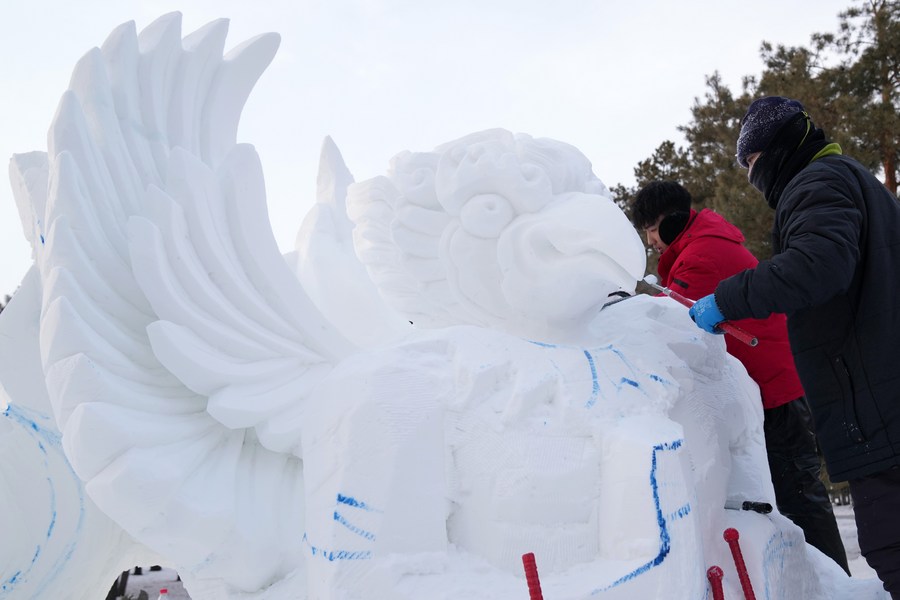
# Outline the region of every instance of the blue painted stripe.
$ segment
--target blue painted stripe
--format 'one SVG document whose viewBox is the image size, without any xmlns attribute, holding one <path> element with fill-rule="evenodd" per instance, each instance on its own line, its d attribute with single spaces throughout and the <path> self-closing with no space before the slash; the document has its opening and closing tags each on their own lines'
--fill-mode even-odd
<svg viewBox="0 0 900 600">
<path fill-rule="evenodd" d="M 338 512 L 334 511 L 333 519 L 354 533 L 368 540 L 374 541 L 376 537 L 374 533 L 372 533 L 350 523 Z"/>
<path fill-rule="evenodd" d="M 338 492 L 336 500 L 338 504 L 343 504 L 355 508 L 371 512 L 382 512 L 368 505 L 364 502 L 358 500 L 350 496 L 346 496 Z"/>
<path fill-rule="evenodd" d="M 556 348 L 559 346 L 555 344 L 554 344 L 537 341 L 532 340 L 528 340 L 529 342 L 530 343 L 536 345 L 540 347 L 549 348 Z"/>
<path fill-rule="evenodd" d="M 67 565 L 76 549 L 83 531 L 86 511 L 85 506 L 83 485 L 66 459 L 61 444 L 61 434 L 55 430 L 40 424 L 52 425 L 52 419 L 47 415 L 17 405 L 9 404 L 2 414 L 21 426 L 34 440 L 43 455 L 43 465 L 49 472 L 50 466 L 48 448 L 52 449 L 55 455 L 68 469 L 71 485 L 78 491 L 79 509 L 78 518 L 70 538 L 42 578 L 41 583 L 31 593 L 32 597 L 41 597 L 42 593 L 55 582 Z M 24 570 L 19 570 L 4 582 L 0 584 L 0 598 L 10 598 L 9 594 L 14 592 L 17 587 L 29 581 L 29 576 L 44 554 L 44 548 L 50 544 L 57 533 L 56 525 L 58 520 L 57 491 L 58 482 L 53 481 L 48 475 L 47 480 L 50 509 L 50 516 L 45 538 L 45 545 L 38 544 L 28 567 Z"/>
<path fill-rule="evenodd" d="M 373 557 L 372 551 L 329 550 L 316 546 L 310 543 L 306 534 L 304 534 L 303 541 L 310 550 L 311 556 L 332 562 L 336 561 L 355 560 L 367 560 Z"/>
<path fill-rule="evenodd" d="M 650 483 L 659 531 L 660 544 L 658 553 L 654 558 L 630 572 L 623 575 L 607 586 L 593 590 L 590 595 L 597 595 L 634 579 L 648 572 L 655 567 L 663 563 L 671 549 L 671 540 L 668 528 L 668 522 L 672 517 L 667 518 L 662 511 L 657 478 L 658 456 L 659 452 L 679 450 L 684 441 L 679 439 L 669 443 L 664 443 L 654 446 L 651 460 Z M 690 505 L 686 504 L 677 510 L 674 514 L 677 518 L 681 518 L 690 513 Z"/>
<path fill-rule="evenodd" d="M 588 350 L 584 350 L 584 354 L 588 361 L 591 373 L 592 381 L 592 387 L 591 396 L 588 400 L 585 405 L 586 408 L 590 408 L 594 406 L 599 398 L 600 390 L 597 368 L 592 355 Z"/>
</svg>

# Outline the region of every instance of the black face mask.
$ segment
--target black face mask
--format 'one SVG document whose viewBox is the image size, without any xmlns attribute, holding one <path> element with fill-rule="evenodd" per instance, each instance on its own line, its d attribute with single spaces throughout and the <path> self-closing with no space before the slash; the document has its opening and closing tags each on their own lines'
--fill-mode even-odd
<svg viewBox="0 0 900 600">
<path fill-rule="evenodd" d="M 783 191 L 792 178 L 809 163 L 812 158 L 828 144 L 822 130 L 815 127 L 805 113 L 800 113 L 795 117 L 789 120 L 779 131 L 775 138 L 756 160 L 749 174 L 750 183 L 764 195 L 770 207 L 774 209 L 777 205 Z"/>
<path fill-rule="evenodd" d="M 784 147 L 770 148 L 758 156 L 749 173 L 749 183 L 765 196 L 768 201 L 775 185 L 775 181 L 781 169 L 781 166 L 789 156 L 788 150 Z"/>
</svg>

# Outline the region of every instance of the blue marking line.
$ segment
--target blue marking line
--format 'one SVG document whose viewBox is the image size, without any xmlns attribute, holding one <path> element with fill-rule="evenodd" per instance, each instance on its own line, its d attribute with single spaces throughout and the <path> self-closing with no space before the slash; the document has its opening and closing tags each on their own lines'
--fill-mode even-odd
<svg viewBox="0 0 900 600">
<path fill-rule="evenodd" d="M 5 591 L 13 589 L 18 580 L 21 575 L 21 571 L 17 571 L 8 579 L 6 583 L 0 585 L 0 591 Z"/>
<path fill-rule="evenodd" d="M 657 478 L 657 461 L 658 453 L 665 451 L 674 451 L 679 449 L 684 441 L 679 439 L 669 443 L 662 443 L 654 446 L 651 461 L 650 482 L 659 530 L 660 545 L 658 554 L 647 563 L 622 576 L 606 587 L 593 590 L 590 595 L 595 595 L 632 580 L 646 573 L 663 562 L 671 550 L 671 541 L 668 526 L 668 520 L 679 519 L 690 513 L 690 505 L 686 504 L 667 518 L 662 511 Z"/>
<path fill-rule="evenodd" d="M 552 344 L 538 341 L 530 340 L 528 340 L 528 342 L 541 347 L 548 348 L 555 348 L 559 347 L 555 344 Z"/>
<path fill-rule="evenodd" d="M 601 387 L 599 365 L 594 357 L 601 352 L 609 352 L 613 354 L 631 376 L 605 375 L 603 376 L 618 392 L 626 386 L 640 390 L 644 395 L 648 395 L 647 391 L 643 389 L 640 382 L 644 378 L 666 385 L 671 385 L 671 381 L 659 375 L 644 372 L 636 368 L 627 358 L 624 352 L 611 344 L 606 346 L 588 349 L 579 347 L 560 345 L 532 340 L 526 340 L 531 344 L 543 348 L 553 349 L 580 350 L 587 359 L 591 374 L 592 384 L 591 396 L 585 403 L 585 408 L 592 408 L 603 394 Z"/>
<path fill-rule="evenodd" d="M 640 384 L 640 379 L 646 377 L 652 380 L 662 382 L 669 383 L 656 375 L 646 374 L 639 371 L 627 360 L 623 352 L 611 345 L 583 351 L 588 361 L 591 372 L 592 382 L 592 389 L 591 396 L 585 403 L 585 408 L 592 408 L 602 394 L 600 386 L 600 375 L 597 363 L 594 359 L 594 354 L 601 352 L 611 352 L 630 373 L 629 377 L 617 375 L 617 379 L 610 375 L 604 375 L 605 379 L 618 391 L 622 390 L 626 385 L 641 391 L 645 396 L 647 393 Z"/>
<path fill-rule="evenodd" d="M 370 512 L 381 512 L 381 511 L 369 506 L 364 502 L 358 500 L 352 497 L 337 493 L 337 503 L 342 504 Z"/>
<path fill-rule="evenodd" d="M 72 485 L 78 492 L 79 509 L 77 521 L 68 541 L 49 567 L 41 576 L 41 583 L 31 591 L 31 597 L 41 597 L 43 591 L 53 583 L 62 573 L 76 549 L 83 529 L 86 514 L 83 485 L 66 459 L 61 444 L 61 434 L 53 429 L 43 427 L 40 423 L 52 424 L 52 420 L 49 416 L 17 405 L 9 404 L 1 414 L 19 425 L 31 436 L 42 453 L 44 467 L 49 473 L 51 454 L 47 451 L 52 448 L 54 457 L 65 465 Z M 14 593 L 16 587 L 29 581 L 29 576 L 36 566 L 39 560 L 46 560 L 44 550 L 56 541 L 58 514 L 57 488 L 62 483 L 47 476 L 50 518 L 45 535 L 45 545 L 37 544 L 29 565 L 25 570 L 19 570 L 4 582 L 0 584 L 0 599 L 9 597 L 6 593 Z"/>
<path fill-rule="evenodd" d="M 592 389 L 591 396 L 585 405 L 588 409 L 594 406 L 599 398 L 600 389 L 596 365 L 591 354 L 588 350 L 584 350 L 584 354 L 588 361 L 590 368 L 592 380 Z"/>
<path fill-rule="evenodd" d="M 794 543 L 786 540 L 783 531 L 776 531 L 769 539 L 764 550 L 763 563 L 763 569 L 765 577 L 765 596 L 767 599 L 771 598 L 770 582 L 773 578 L 780 579 L 788 575 L 785 571 L 785 558 L 786 550 L 794 546 Z"/>
<path fill-rule="evenodd" d="M 375 540 L 376 536 L 372 533 L 350 523 L 338 512 L 334 511 L 333 519 L 354 533 L 368 540 L 373 541 Z"/>
<path fill-rule="evenodd" d="M 307 533 L 303 534 L 303 542 L 310 548 L 311 556 L 322 558 L 331 562 L 346 560 L 367 560 L 373 557 L 372 551 L 330 550 L 313 545 L 309 539 Z M 374 533 L 355 525 L 346 519 L 341 512 L 335 509 L 332 516 L 333 520 L 353 533 L 371 542 L 375 541 L 376 537 Z M 336 497 L 336 503 L 339 509 L 341 505 L 369 512 L 379 513 L 383 512 L 354 497 L 338 493 Z"/>
<path fill-rule="evenodd" d="M 678 520 L 690 514 L 691 510 L 690 504 L 686 504 L 674 512 L 669 514 L 667 520 L 670 521 Z"/>
<path fill-rule="evenodd" d="M 303 541 L 310 549 L 311 556 L 321 558 L 330 562 L 348 560 L 364 560 L 371 559 L 374 554 L 370 551 L 355 551 L 341 550 L 337 551 L 329 550 L 315 546 L 310 543 L 306 534 L 304 532 Z"/>
</svg>

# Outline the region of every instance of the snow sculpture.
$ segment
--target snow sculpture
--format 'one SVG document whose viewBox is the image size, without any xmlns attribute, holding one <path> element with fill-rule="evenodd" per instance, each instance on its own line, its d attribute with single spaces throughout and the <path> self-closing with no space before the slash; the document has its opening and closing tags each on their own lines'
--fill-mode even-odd
<svg viewBox="0 0 900 600">
<path fill-rule="evenodd" d="M 41 279 L 40 354 L 47 390 L 66 456 L 100 510 L 179 570 L 193 599 L 518 598 L 526 594 L 519 556 L 535 551 L 548 598 L 706 598 L 706 567 L 721 564 L 730 598 L 740 590 L 721 533 L 727 525 L 740 528 L 751 578 L 773 598 L 883 597 L 874 582 L 855 582 L 804 543 L 800 531 L 781 516 L 725 511 L 726 500 L 773 501 L 764 454 L 757 390 L 718 338 L 697 332 L 681 307 L 665 299 L 642 297 L 613 302 L 644 274 L 643 246 L 582 154 L 568 144 L 495 130 L 473 134 L 429 152 L 397 155 L 387 176 L 355 184 L 330 140 L 324 146 L 319 203 L 302 227 L 295 254 L 281 257 L 268 226 L 261 164 L 251 146 L 234 143 L 241 106 L 279 44 L 276 34 L 261 35 L 223 56 L 227 22 L 217 21 L 181 40 L 180 16 L 171 13 L 138 34 L 126 23 L 78 63 L 50 130 L 48 151 L 15 158 L 11 167 L 16 197 Z"/>
<path fill-rule="evenodd" d="M 633 291 L 645 268 L 643 247 L 621 211 L 613 203 L 605 186 L 592 173 L 590 163 L 578 150 L 563 143 L 500 131 L 486 131 L 452 142 L 429 153 L 402 153 L 393 159 L 391 178 L 381 177 L 350 187 L 349 211 L 357 226 L 354 234 L 357 251 L 385 297 L 397 311 L 418 325 L 437 327 L 465 323 L 543 339 L 575 335 L 614 291 Z"/>
<path fill-rule="evenodd" d="M 37 333 L 40 309 L 40 279 L 32 268 L 0 319 L 0 394 L 0 508 L 0 598 L 68 598 L 74 600 L 90 600 L 104 597 L 118 573 L 137 564 L 155 564 L 160 559 L 137 543 L 115 523 L 99 510 L 85 493 L 84 486 L 72 470 L 62 450 L 60 431 L 56 426 L 41 372 Z"/>
</svg>

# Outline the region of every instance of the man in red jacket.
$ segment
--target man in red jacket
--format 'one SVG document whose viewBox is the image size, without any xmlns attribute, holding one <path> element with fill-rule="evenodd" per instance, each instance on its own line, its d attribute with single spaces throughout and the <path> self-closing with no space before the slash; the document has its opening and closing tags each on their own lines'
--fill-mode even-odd
<svg viewBox="0 0 900 600">
<path fill-rule="evenodd" d="M 763 320 L 747 319 L 733 322 L 758 338 L 759 344 L 754 348 L 725 335 L 727 351 L 742 363 L 750 376 L 759 385 L 764 411 L 764 429 L 768 458 L 778 509 L 802 529 L 807 542 L 829 556 L 849 574 L 846 556 L 827 491 L 819 477 L 820 463 L 810 413 L 794 363 L 787 335 L 785 315 L 774 314 Z M 753 269 L 759 261 L 743 246 L 744 237 L 740 230 L 717 213 L 707 209 L 697 212 L 691 208 L 691 195 L 682 185 L 671 181 L 653 181 L 639 191 L 632 205 L 632 222 L 645 232 L 648 244 L 659 253 L 658 274 L 662 284 L 687 297 L 695 300 L 712 293 L 720 281 L 746 269 Z"/>
</svg>

